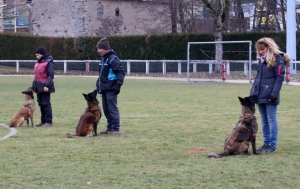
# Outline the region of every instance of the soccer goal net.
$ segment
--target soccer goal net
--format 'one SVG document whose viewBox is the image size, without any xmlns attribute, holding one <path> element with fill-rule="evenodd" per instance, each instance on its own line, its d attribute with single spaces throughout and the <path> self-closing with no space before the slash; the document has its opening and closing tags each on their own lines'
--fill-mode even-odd
<svg viewBox="0 0 300 189">
<path fill-rule="evenodd" d="M 248 79 L 251 84 L 252 56 L 252 41 L 215 41 L 213 42 L 188 42 L 187 49 L 187 82 L 215 81 L 225 81 L 222 78 L 222 67 L 224 64 L 227 77 L 228 76 L 231 75 L 236 79 L 241 78 Z M 222 53 L 222 60 L 216 60 L 216 53 Z M 217 50 L 217 44 L 221 44 L 221 51 Z"/>
</svg>

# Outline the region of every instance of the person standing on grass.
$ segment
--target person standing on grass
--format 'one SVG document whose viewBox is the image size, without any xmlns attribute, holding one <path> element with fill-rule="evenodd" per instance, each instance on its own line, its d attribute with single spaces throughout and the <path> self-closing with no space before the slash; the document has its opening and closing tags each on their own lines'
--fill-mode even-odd
<svg viewBox="0 0 300 189">
<path fill-rule="evenodd" d="M 32 84 L 32 87 L 33 91 L 37 93 L 37 99 L 41 114 L 40 123 L 35 126 L 42 127 L 51 127 L 52 125 L 52 118 L 53 120 L 52 112 L 52 108 L 50 100 L 50 94 L 54 92 L 55 92 L 54 83 L 53 81 L 54 77 L 54 64 L 52 56 L 47 54 L 45 48 L 41 46 L 37 48 L 35 52 L 37 61 L 35 64 L 34 69 L 34 80 Z"/>
<path fill-rule="evenodd" d="M 99 76 L 96 82 L 97 92 L 102 95 L 102 105 L 105 116 L 107 120 L 107 125 L 106 130 L 99 134 L 120 134 L 120 117 L 119 110 L 117 104 L 117 98 L 124 80 L 125 76 L 125 72 L 121 62 L 117 55 L 110 47 L 109 42 L 107 38 L 102 38 L 96 45 L 98 53 L 100 54 L 102 58 L 99 67 Z"/>
<path fill-rule="evenodd" d="M 262 127 L 264 142 L 263 146 L 256 152 L 260 152 L 267 153 L 275 152 L 277 147 L 278 132 L 277 113 L 277 105 L 279 105 L 280 99 L 280 91 L 284 80 L 285 70 L 285 66 L 289 64 L 290 59 L 289 55 L 284 53 L 280 51 L 278 46 L 273 39 L 265 37 L 258 40 L 255 45 L 256 50 L 257 54 L 258 63 L 257 68 L 257 73 L 250 92 L 250 96 L 254 97 L 255 100 L 258 105 L 259 112 L 261 117 Z"/>
</svg>

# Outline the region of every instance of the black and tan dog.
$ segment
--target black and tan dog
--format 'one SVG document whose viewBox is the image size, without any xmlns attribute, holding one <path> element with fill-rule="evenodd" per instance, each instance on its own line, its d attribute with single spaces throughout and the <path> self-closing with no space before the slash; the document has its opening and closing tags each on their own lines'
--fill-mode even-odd
<svg viewBox="0 0 300 189">
<path fill-rule="evenodd" d="M 255 115 L 254 117 L 255 109 L 255 104 L 253 103 L 253 99 L 250 97 L 246 97 L 244 98 L 238 97 L 242 106 L 242 115 L 241 115 L 239 120 L 230 136 L 225 140 L 224 147 L 224 152 L 220 154 L 218 154 L 214 152 L 209 153 L 207 156 L 209 159 L 210 157 L 219 158 L 224 156 L 237 155 L 244 155 L 248 154 L 249 142 L 251 142 L 252 146 L 253 154 L 257 154 L 256 149 L 256 135 L 258 128 L 258 127 Z"/>
<path fill-rule="evenodd" d="M 22 92 L 22 94 L 25 94 L 25 101 L 20 109 L 15 113 L 11 119 L 10 123 L 10 127 L 21 127 L 25 120 L 27 121 L 27 125 L 29 128 L 29 120 L 30 118 L 32 127 L 35 127 L 33 121 L 33 115 L 35 110 L 35 106 L 34 101 L 33 91 L 31 87 L 30 86 L 27 90 Z"/>
<path fill-rule="evenodd" d="M 83 94 L 84 97 L 87 102 L 87 107 L 83 114 L 81 116 L 77 125 L 76 130 L 76 134 L 66 134 L 66 137 L 69 138 L 73 138 L 77 136 L 84 137 L 90 137 L 94 135 L 97 135 L 97 126 L 102 115 L 101 114 L 101 110 L 98 104 L 100 104 L 99 103 L 96 97 L 97 96 L 97 92 L 95 90 L 94 92 L 87 94 Z"/>
</svg>

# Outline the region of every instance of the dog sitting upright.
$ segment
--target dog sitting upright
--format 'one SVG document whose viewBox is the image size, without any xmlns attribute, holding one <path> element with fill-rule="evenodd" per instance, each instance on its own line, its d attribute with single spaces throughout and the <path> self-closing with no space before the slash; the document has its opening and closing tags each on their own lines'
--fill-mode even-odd
<svg viewBox="0 0 300 189">
<path fill-rule="evenodd" d="M 243 155 L 248 154 L 249 142 L 251 142 L 252 146 L 253 154 L 257 154 L 256 149 L 256 135 L 258 128 L 258 127 L 255 115 L 254 117 L 255 109 L 255 104 L 251 98 L 252 97 L 246 97 L 244 98 L 238 97 L 242 106 L 242 115 L 241 115 L 239 120 L 230 136 L 225 140 L 224 147 L 224 152 L 220 154 L 218 154 L 214 152 L 209 153 L 207 156 L 209 159 L 210 157 L 219 158 L 224 156 L 237 155 Z"/>
<path fill-rule="evenodd" d="M 66 137 L 69 138 L 73 138 L 77 136 L 84 137 L 89 137 L 95 135 L 97 135 L 97 126 L 101 117 L 101 110 L 98 104 L 100 104 L 99 103 L 96 97 L 97 96 L 97 92 L 95 90 L 94 92 L 87 94 L 83 94 L 84 97 L 87 102 L 87 107 L 83 114 L 81 116 L 77 125 L 76 130 L 76 134 L 66 134 Z"/>
<path fill-rule="evenodd" d="M 32 127 L 35 127 L 33 121 L 33 115 L 35 110 L 35 106 L 34 101 L 33 91 L 31 87 L 30 86 L 27 90 L 22 92 L 22 94 L 25 94 L 25 101 L 20 109 L 15 113 L 11 119 L 10 123 L 10 127 L 19 127 L 23 124 L 25 120 L 27 121 L 27 125 L 29 128 L 29 120 L 30 118 Z"/>
</svg>

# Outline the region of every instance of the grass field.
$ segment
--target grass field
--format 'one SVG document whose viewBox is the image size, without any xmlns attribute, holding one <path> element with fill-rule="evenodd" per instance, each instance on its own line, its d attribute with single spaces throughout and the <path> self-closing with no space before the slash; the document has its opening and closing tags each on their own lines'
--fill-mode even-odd
<svg viewBox="0 0 300 189">
<path fill-rule="evenodd" d="M 87 105 L 81 93 L 88 93 L 94 89 L 96 77 L 55 77 L 56 92 L 52 96 L 52 101 L 54 120 L 54 126 L 50 128 L 29 128 L 24 124 L 14 136 L 0 142 L 0 163 L 1 167 L 0 178 L 0 188 L 66 189 L 113 188 L 228 188 L 271 188 L 299 188 L 300 149 L 299 100 L 300 86 L 283 85 L 281 96 L 281 103 L 278 107 L 279 137 L 277 152 L 270 154 L 253 155 L 250 147 L 250 156 L 237 156 L 218 159 L 206 159 L 206 154 L 211 151 L 222 152 L 224 140 L 228 137 L 235 125 L 241 112 L 241 108 L 237 97 L 249 95 L 250 84 L 234 84 L 217 82 L 195 83 L 189 84 L 185 82 L 135 79 L 125 79 L 118 101 L 121 114 L 121 135 L 115 136 L 102 136 L 87 138 L 65 138 L 65 133 L 74 133 L 79 118 Z M 24 97 L 21 92 L 31 85 L 32 77 L 28 76 L 0 76 L 1 81 L 0 94 L 0 123 L 8 125 L 11 117 L 22 105 Z M 256 146 L 260 147 L 263 143 L 259 112 L 257 115 L 259 129 Z M 99 131 L 105 130 L 107 120 L 103 116 L 98 127 Z M 36 102 L 36 111 L 34 115 L 35 124 L 39 123 L 39 109 Z M 8 129 L 0 128 L 0 137 L 4 136 L 9 133 Z"/>
</svg>

